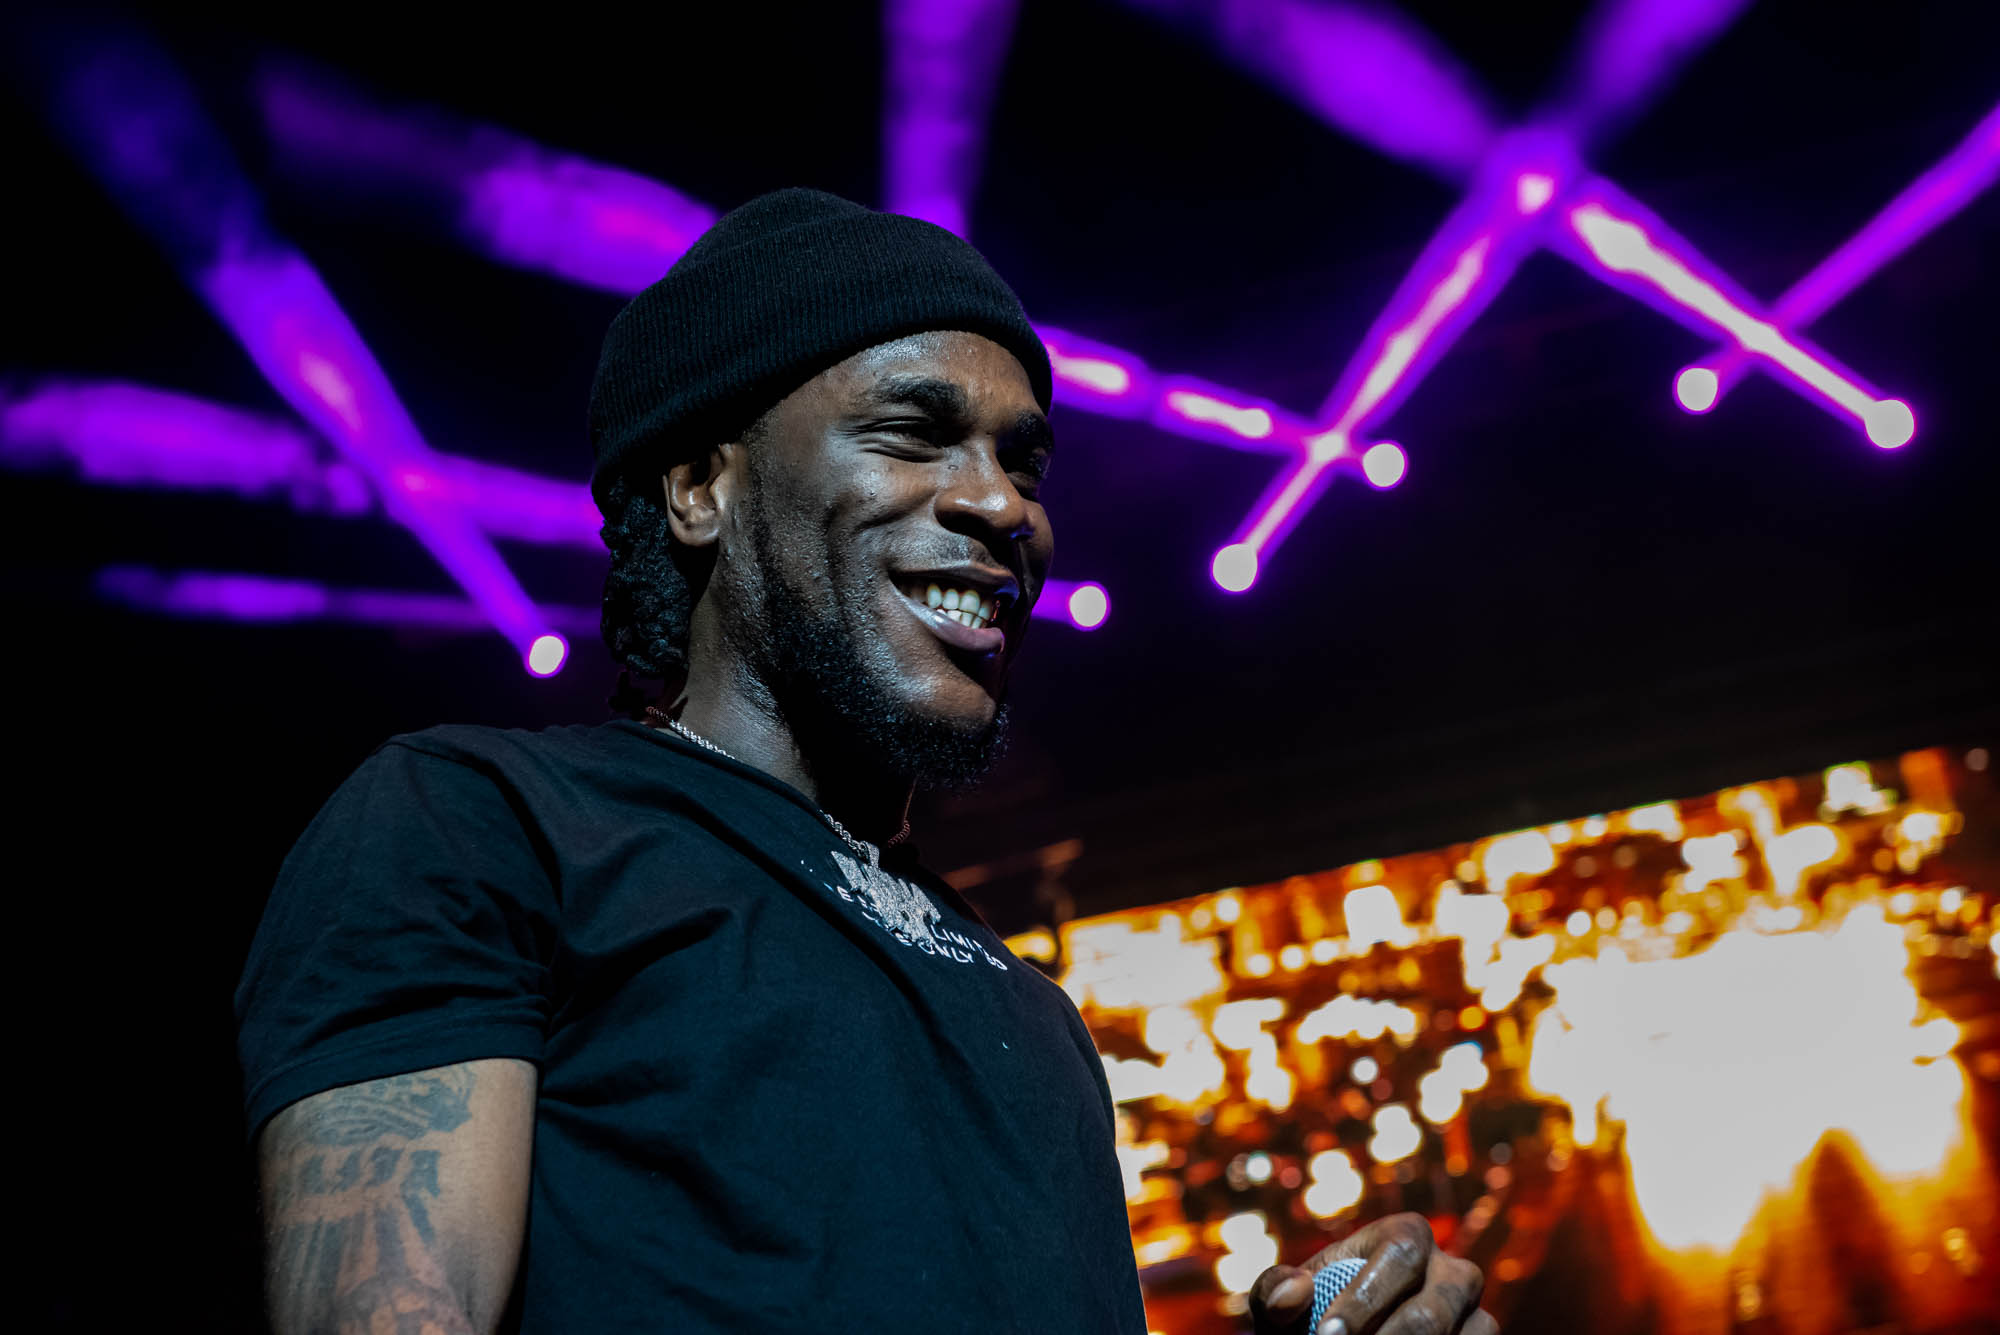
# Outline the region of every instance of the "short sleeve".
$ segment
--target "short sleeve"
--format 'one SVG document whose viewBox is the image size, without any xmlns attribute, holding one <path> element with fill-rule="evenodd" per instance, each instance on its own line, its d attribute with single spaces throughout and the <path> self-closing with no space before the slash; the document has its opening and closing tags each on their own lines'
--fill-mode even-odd
<svg viewBox="0 0 2000 1335">
<path fill-rule="evenodd" d="M 481 1058 L 540 1059 L 548 1014 L 548 984 L 559 911 L 556 890 L 533 829 L 505 781 L 490 765 L 394 739 L 375 752 L 331 797 L 286 858 L 256 934 L 235 1000 L 248 1126 L 253 1139 L 270 1116 L 299 1099 L 340 1085 Z"/>
</svg>

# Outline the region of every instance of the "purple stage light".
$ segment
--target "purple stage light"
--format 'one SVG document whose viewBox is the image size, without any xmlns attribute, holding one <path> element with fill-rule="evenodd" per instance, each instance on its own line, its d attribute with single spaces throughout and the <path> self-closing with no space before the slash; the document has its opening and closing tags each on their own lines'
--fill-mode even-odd
<svg viewBox="0 0 2000 1335">
<path fill-rule="evenodd" d="M 542 148 L 499 129 L 468 125 L 436 111 L 385 111 L 324 78 L 275 69 L 259 78 L 265 123 L 282 160 L 295 169 L 314 168 L 341 185 L 359 179 L 420 195 L 442 195 L 456 235 L 488 258 L 628 295 L 656 279 L 715 216 L 713 211 L 658 182 Z M 1038 328 L 1050 351 L 1058 402 L 1095 414 L 1149 419 L 1166 431 L 1236 447 L 1284 454 L 1304 433 L 1301 419 L 1273 409 L 1274 430 L 1258 441 L 1159 409 L 1160 384 L 1140 358 L 1059 328 Z M 1226 401 L 1249 401 L 1233 391 L 1217 390 Z"/>
<path fill-rule="evenodd" d="M 274 624 L 320 621 L 447 632 L 477 632 L 491 629 L 481 608 L 460 596 L 331 588 L 316 582 L 247 573 L 203 572 L 162 572 L 143 567 L 117 566 L 100 569 L 92 584 L 99 598 L 143 611 L 185 618 Z M 551 675 L 567 656 L 567 640 L 551 631 L 529 647 L 529 668 L 538 675 Z M 552 606 L 544 610 L 549 620 L 578 634 L 598 634 L 599 608 Z"/>
<path fill-rule="evenodd" d="M 367 348 L 317 274 L 301 256 L 275 247 L 258 254 L 228 255 L 194 277 L 194 283 L 282 397 L 369 478 L 386 512 L 415 535 L 486 613 L 493 624 L 524 654 L 546 631 L 535 608 L 490 543 L 458 508 L 433 498 L 422 480 L 435 471 L 436 460 Z"/>
<path fill-rule="evenodd" d="M 1556 180 L 1547 173 L 1535 171 L 1524 171 L 1515 178 L 1515 192 L 1516 210 L 1523 215 L 1531 215 L 1537 213 L 1549 203 L 1555 192 Z"/>
<path fill-rule="evenodd" d="M 343 462 L 322 462 L 322 450 L 309 433 L 292 424 L 199 399 L 136 385 L 50 380 L 0 395 L 0 461 L 17 470 L 71 466 L 84 481 L 103 485 L 227 491 L 250 500 L 282 499 L 303 511 L 353 515 L 374 511 L 375 500 L 360 472 Z"/>
<path fill-rule="evenodd" d="M 240 572 L 165 572 L 135 565 L 101 568 L 92 582 L 98 598 L 143 611 L 189 619 L 278 624 L 319 621 L 457 633 L 490 630 L 490 624 L 481 608 L 460 596 L 330 587 L 314 581 Z M 1032 615 L 1087 631 L 1102 625 L 1109 614 L 1109 599 L 1100 584 L 1050 580 Z M 552 676 L 566 663 L 571 645 L 558 630 L 539 635 L 524 653 L 524 666 L 535 676 Z M 551 605 L 542 609 L 546 620 L 572 634 L 594 638 L 599 634 L 599 607 Z"/>
<path fill-rule="evenodd" d="M 1018 0 L 887 0 L 882 8 L 887 67 L 883 154 L 886 210 L 928 220 L 966 236 L 968 207 L 978 175 L 990 103 L 1013 30 Z"/>
<path fill-rule="evenodd" d="M 1258 568 L 1328 484 L 1335 461 L 1353 457 L 1357 443 L 1371 423 L 1391 413 L 1508 280 L 1535 240 L 1537 214 L 1557 193 L 1570 168 L 1563 146 L 1544 135 L 1511 135 L 1481 172 L 1481 185 L 1467 195 L 1426 248 L 1370 330 L 1322 408 L 1319 427 L 1304 437 L 1305 454 L 1274 479 L 1224 551 L 1243 547 L 1258 558 L 1240 587 L 1225 580 L 1222 557 L 1217 556 L 1216 581 L 1234 592 L 1248 588 Z M 1522 185 L 1528 178 L 1543 178 L 1548 194 L 1524 211 L 1522 194 L 1541 195 L 1541 184 Z M 1378 472 L 1390 456 L 1378 454 Z"/>
<path fill-rule="evenodd" d="M 1094 630 L 1103 624 L 1109 613 L 1109 601 L 1107 593 L 1101 585 L 1085 584 L 1073 591 L 1066 602 L 1071 621 L 1081 630 Z"/>
<path fill-rule="evenodd" d="M 1302 437 L 1304 423 L 1271 403 L 1188 377 L 1174 377 L 1164 380 L 1150 420 L 1168 430 L 1199 439 L 1206 439 L 1236 448 L 1285 453 L 1296 451 Z"/>
<path fill-rule="evenodd" d="M 1259 572 L 1259 556 L 1256 548 L 1246 543 L 1238 542 L 1226 546 L 1215 553 L 1211 563 L 1211 576 L 1215 583 L 1226 592 L 1236 593 L 1246 592 L 1255 582 Z"/>
<path fill-rule="evenodd" d="M 1527 127 L 1501 135 L 1488 116 L 1473 81 L 1418 30 L 1392 16 L 1340 6 L 1264 0 L 1127 0 L 1175 16 L 1197 15 L 1239 64 L 1264 76 L 1325 122 L 1395 157 L 1422 162 L 1452 180 L 1475 178 L 1462 205 L 1433 241 L 1370 333 L 1305 441 L 1306 454 L 1275 479 L 1212 568 L 1219 585 L 1238 592 L 1253 584 L 1259 565 L 1325 488 L 1333 461 L 1352 458 L 1356 432 L 1390 412 L 1512 275 L 1533 238 L 1527 226 L 1583 176 L 1578 147 L 1655 96 L 1679 66 L 1737 16 L 1746 0 L 1618 0 L 1593 27 L 1579 55 L 1570 95 Z M 1384 70 L 1397 72 L 1392 94 L 1358 98 Z"/>
<path fill-rule="evenodd" d="M 1032 611 L 1033 617 L 1061 622 L 1079 630 L 1088 631 L 1098 629 L 1108 619 L 1110 604 L 1107 591 L 1099 583 L 1048 579 Z"/>
<path fill-rule="evenodd" d="M 1916 425 L 1914 414 L 1908 404 L 1898 399 L 1884 399 L 1871 405 L 1864 414 L 1864 427 L 1869 440 L 1880 448 L 1891 449 L 1901 447 L 1914 437 Z"/>
<path fill-rule="evenodd" d="M 546 149 L 496 128 L 472 125 L 434 110 L 384 110 L 330 77 L 272 65 L 259 72 L 257 87 L 267 129 L 282 151 L 280 161 L 289 171 L 315 173 L 341 185 L 357 181 L 434 199 L 464 240 L 495 261 L 629 296 L 657 279 L 715 219 L 714 211 L 651 178 Z"/>
<path fill-rule="evenodd" d="M 543 677 L 551 676 L 560 670 L 567 659 L 569 647 L 563 636 L 551 632 L 538 637 L 530 647 L 525 657 L 525 665 L 532 675 Z"/>
<path fill-rule="evenodd" d="M 1142 361 L 1129 353 L 1052 326 L 1039 325 L 1035 328 L 1050 356 L 1056 402 L 1100 414 L 1129 417 L 1144 416 L 1157 394 L 1151 373 Z"/>
<path fill-rule="evenodd" d="M 274 232 L 221 135 L 205 116 L 192 90 L 164 54 L 143 38 L 91 28 L 63 32 L 50 84 L 49 111 L 78 154 L 128 212 L 158 241 L 280 394 L 369 478 L 388 513 L 410 530 L 523 654 L 546 629 L 532 604 L 483 535 L 455 510 L 428 502 L 394 485 L 397 468 L 427 465 L 430 453 L 359 336 L 307 261 Z"/>
<path fill-rule="evenodd" d="M 2000 106 L 1996 106 L 1959 145 L 1894 199 L 1849 240 L 1781 296 L 1772 309 L 1772 322 L 1784 330 L 1804 330 L 1857 286 L 1988 189 L 2000 178 Z M 1683 371 L 1675 386 L 1684 408 L 1690 405 L 1679 389 L 1689 375 L 1703 371 L 1715 384 L 1711 408 L 1754 364 L 1754 356 L 1732 343 Z M 1884 421 L 1885 434 L 1892 439 L 1896 432 Z"/>
<path fill-rule="evenodd" d="M 248 500 L 284 500 L 301 512 L 354 516 L 377 513 L 377 499 L 358 469 L 340 460 L 322 458 L 326 451 L 309 433 L 287 422 L 185 395 L 135 385 L 51 380 L 0 397 L 0 464 L 20 470 L 72 466 L 83 480 L 104 485 L 228 491 Z M 435 452 L 427 469 L 404 468 L 399 485 L 465 512 L 488 536 L 601 551 L 600 517 L 584 483 L 543 477 Z"/>
<path fill-rule="evenodd" d="M 1384 441 L 1373 446 L 1362 456 L 1361 466 L 1366 479 L 1378 489 L 1392 488 L 1403 480 L 1407 472 L 1407 458 L 1404 451 L 1396 443 Z"/>
<path fill-rule="evenodd" d="M 1328 124 L 1384 154 L 1455 182 L 1469 176 L 1486 156 L 1496 133 L 1494 120 L 1474 79 L 1441 44 L 1396 12 L 1383 8 L 1318 0 L 1126 0 L 1169 21 L 1196 25 L 1236 61 Z"/>
<path fill-rule="evenodd" d="M 405 469 L 400 478 L 405 489 L 424 492 L 440 504 L 461 509 L 489 536 L 546 545 L 565 545 L 593 551 L 604 549 L 600 533 L 603 521 L 585 483 L 545 477 L 461 457 L 433 454 L 429 469 Z"/>
<path fill-rule="evenodd" d="M 1265 400 L 1191 377 L 1158 377 L 1133 354 L 1048 325 L 1036 328 L 1050 354 L 1056 403 L 1104 415 L 1143 419 L 1167 432 L 1253 452 L 1290 456 L 1299 449 L 1309 430 L 1303 418 Z"/>
<path fill-rule="evenodd" d="M 1707 46 L 1747 8 L 1749 0 L 1606 0 L 1593 11 L 1582 39 L 1573 54 L 1562 92 L 1538 120 L 1558 126 L 1580 145 L 1602 139 L 1639 114 L 1686 63 Z"/>
<path fill-rule="evenodd" d="M 375 497 L 355 470 L 338 461 L 322 463 L 312 437 L 289 424 L 188 396 L 134 385 L 52 381 L 0 396 L 0 464 L 21 470 L 73 465 L 85 480 L 104 484 L 227 490 L 252 500 L 283 499 L 302 511 L 354 516 L 377 513 Z M 541 477 L 454 456 L 433 454 L 428 468 L 404 468 L 396 486 L 442 507 L 459 509 L 493 536 L 602 551 L 601 520 L 584 484 Z M 235 619 L 286 619 L 320 607 L 318 586 L 257 576 L 202 576 L 167 584 L 125 573 L 118 588 L 173 589 L 145 603 L 156 610 L 230 616 Z M 1108 597 L 1100 584 L 1051 581 L 1034 614 L 1092 630 L 1108 613 Z M 413 602 L 359 603 L 363 609 L 405 607 L 411 625 L 430 617 L 472 613 L 472 603 L 396 594 Z M 530 663 L 565 659 L 539 637 L 527 647 Z"/>
<path fill-rule="evenodd" d="M 482 252 L 501 262 L 620 294 L 631 294 L 655 282 L 712 223 L 716 215 L 661 184 L 631 173 L 545 152 L 525 144 L 515 155 L 468 180 L 461 228 Z"/>
<path fill-rule="evenodd" d="M 1716 372 L 1706 367 L 1692 366 L 1683 371 L 1676 380 L 1676 399 L 1687 412 L 1698 414 L 1711 410 L 1718 401 L 1719 390 Z"/>
<path fill-rule="evenodd" d="M 1788 334 L 1758 312 L 1756 304 L 1688 244 L 1632 200 L 1601 179 L 1591 182 L 1565 210 L 1557 250 L 1675 319 L 1704 333 L 1723 333 L 1749 354 L 1762 358 L 1784 378 L 1854 419 L 1879 446 L 1892 447 L 1909 439 L 1902 427 L 1915 428 L 1906 405 L 1889 408 L 1890 401 L 1802 338 Z M 1687 386 L 1692 401 L 1700 402 L 1700 377 Z"/>
</svg>

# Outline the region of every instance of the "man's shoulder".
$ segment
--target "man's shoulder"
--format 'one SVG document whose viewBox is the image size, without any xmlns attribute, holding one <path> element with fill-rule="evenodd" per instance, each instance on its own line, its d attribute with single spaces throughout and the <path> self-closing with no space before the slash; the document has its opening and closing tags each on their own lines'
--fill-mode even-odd
<svg viewBox="0 0 2000 1335">
<path fill-rule="evenodd" d="M 561 724 L 535 729 L 472 724 L 442 724 L 389 737 L 377 751 L 415 753 L 477 769 L 508 772 L 523 766 L 537 767 L 587 765 L 634 755 L 633 739 L 628 728 L 615 721 L 597 724 Z"/>
</svg>

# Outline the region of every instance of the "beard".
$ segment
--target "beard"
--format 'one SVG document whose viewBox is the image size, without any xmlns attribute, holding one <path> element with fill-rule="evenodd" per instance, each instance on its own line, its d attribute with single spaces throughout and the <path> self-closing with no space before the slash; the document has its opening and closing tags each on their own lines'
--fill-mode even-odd
<svg viewBox="0 0 2000 1335">
<path fill-rule="evenodd" d="M 777 537 L 755 503 L 745 519 L 755 562 L 754 585 L 741 604 L 754 614 L 731 619 L 724 631 L 766 686 L 807 767 L 814 775 L 859 774 L 907 783 L 926 790 L 952 792 L 969 789 L 987 775 L 1003 754 L 1010 715 L 1003 697 L 991 719 L 976 724 L 925 710 L 897 697 L 889 685 L 897 671 L 889 647 L 858 632 L 865 618 L 843 614 L 835 571 L 824 572 L 814 586 L 787 588 Z"/>
</svg>

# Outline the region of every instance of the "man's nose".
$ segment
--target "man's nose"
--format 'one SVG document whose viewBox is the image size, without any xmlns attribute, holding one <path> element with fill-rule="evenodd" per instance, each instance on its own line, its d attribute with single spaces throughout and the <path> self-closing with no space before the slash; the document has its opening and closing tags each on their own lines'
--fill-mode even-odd
<svg viewBox="0 0 2000 1335">
<path fill-rule="evenodd" d="M 1034 519 L 1028 503 L 990 447 L 968 451 L 957 463 L 940 498 L 940 514 L 948 523 L 954 515 L 973 522 L 989 532 L 1018 543 L 1034 532 Z"/>
</svg>

